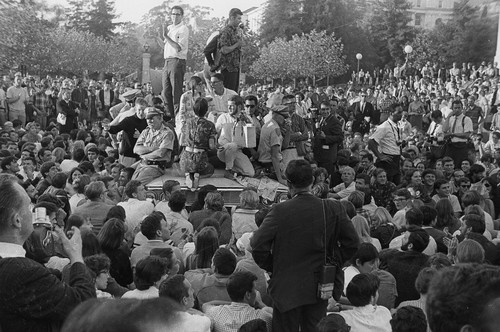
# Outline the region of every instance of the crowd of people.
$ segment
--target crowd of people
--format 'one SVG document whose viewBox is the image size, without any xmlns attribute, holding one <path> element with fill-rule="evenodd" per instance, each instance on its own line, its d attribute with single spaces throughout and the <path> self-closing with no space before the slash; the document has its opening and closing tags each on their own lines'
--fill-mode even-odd
<svg viewBox="0 0 500 332">
<path fill-rule="evenodd" d="M 37 78 L 14 73 L 4 76 L 0 93 L 0 321 L 1 331 L 82 331 L 105 330 L 150 331 L 378 331 L 495 331 L 498 325 L 498 290 L 500 271 L 500 120 L 498 116 L 498 70 L 491 64 L 451 66 L 399 64 L 393 69 L 355 76 L 355 82 L 345 86 L 268 88 L 239 85 L 240 36 L 241 10 L 231 9 L 227 25 L 216 38 L 215 52 L 209 52 L 207 69 L 183 82 L 188 44 L 181 6 L 171 8 L 172 25 L 157 38 L 165 49 L 164 90 L 154 93 L 151 83 L 129 85 L 114 78 L 107 80 L 55 77 Z M 200 177 L 211 177 L 217 169 L 232 181 L 245 177 L 268 177 L 288 187 L 288 197 L 270 206 L 259 196 L 257 188 L 243 187 L 238 206 L 228 206 L 215 185 L 199 186 Z M 147 184 L 175 168 L 180 170 L 180 179 L 163 177 L 162 200 L 147 198 Z M 195 201 L 187 202 L 187 190 L 197 192 Z"/>
</svg>

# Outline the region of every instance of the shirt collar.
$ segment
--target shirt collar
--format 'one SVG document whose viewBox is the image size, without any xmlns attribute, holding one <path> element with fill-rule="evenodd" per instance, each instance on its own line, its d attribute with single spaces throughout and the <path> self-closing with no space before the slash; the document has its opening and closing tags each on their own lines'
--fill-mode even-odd
<svg viewBox="0 0 500 332">
<path fill-rule="evenodd" d="M 25 257 L 26 252 L 22 246 L 17 244 L 4 242 L 0 242 L 0 257 L 4 258 Z"/>
</svg>

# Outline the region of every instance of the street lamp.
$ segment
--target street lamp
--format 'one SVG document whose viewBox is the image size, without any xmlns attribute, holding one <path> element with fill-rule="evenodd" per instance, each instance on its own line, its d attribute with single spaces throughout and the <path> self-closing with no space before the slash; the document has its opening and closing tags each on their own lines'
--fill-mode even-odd
<svg viewBox="0 0 500 332">
<path fill-rule="evenodd" d="M 146 53 L 150 52 L 149 51 L 150 46 L 149 45 L 146 41 L 144 45 L 143 44 L 144 52 Z"/>
<path fill-rule="evenodd" d="M 413 51 L 413 49 L 411 45 L 407 45 L 404 47 L 404 51 L 406 54 L 406 61 L 408 61 L 409 54 Z"/>
<path fill-rule="evenodd" d="M 356 55 L 357 63 L 357 80 L 359 80 L 360 62 L 360 61 L 362 58 L 363 57 L 361 53 L 357 53 Z"/>
</svg>

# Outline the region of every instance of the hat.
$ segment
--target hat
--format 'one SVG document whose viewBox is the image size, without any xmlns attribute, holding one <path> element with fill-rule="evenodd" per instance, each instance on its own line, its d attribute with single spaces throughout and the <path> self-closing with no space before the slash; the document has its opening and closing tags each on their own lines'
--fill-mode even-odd
<svg viewBox="0 0 500 332">
<path fill-rule="evenodd" d="M 129 90 L 124 92 L 121 96 L 126 101 L 131 101 L 135 99 L 141 92 L 139 89 L 131 89 Z"/>
<path fill-rule="evenodd" d="M 146 118 L 149 119 L 157 115 L 158 115 L 162 116 L 163 114 L 158 108 L 152 107 L 148 107 L 146 110 Z"/>
</svg>

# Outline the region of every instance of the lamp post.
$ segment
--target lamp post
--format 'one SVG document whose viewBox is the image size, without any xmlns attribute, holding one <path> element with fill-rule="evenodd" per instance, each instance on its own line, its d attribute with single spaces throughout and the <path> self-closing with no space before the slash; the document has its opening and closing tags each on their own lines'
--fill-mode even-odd
<svg viewBox="0 0 500 332">
<path fill-rule="evenodd" d="M 359 81 L 360 61 L 362 58 L 363 57 L 361 53 L 357 53 L 356 55 L 357 63 L 357 76 L 356 81 Z"/>
<path fill-rule="evenodd" d="M 407 45 L 404 47 L 404 51 L 406 54 L 406 61 L 408 61 L 409 54 L 412 53 L 413 49 L 411 45 Z"/>
</svg>

